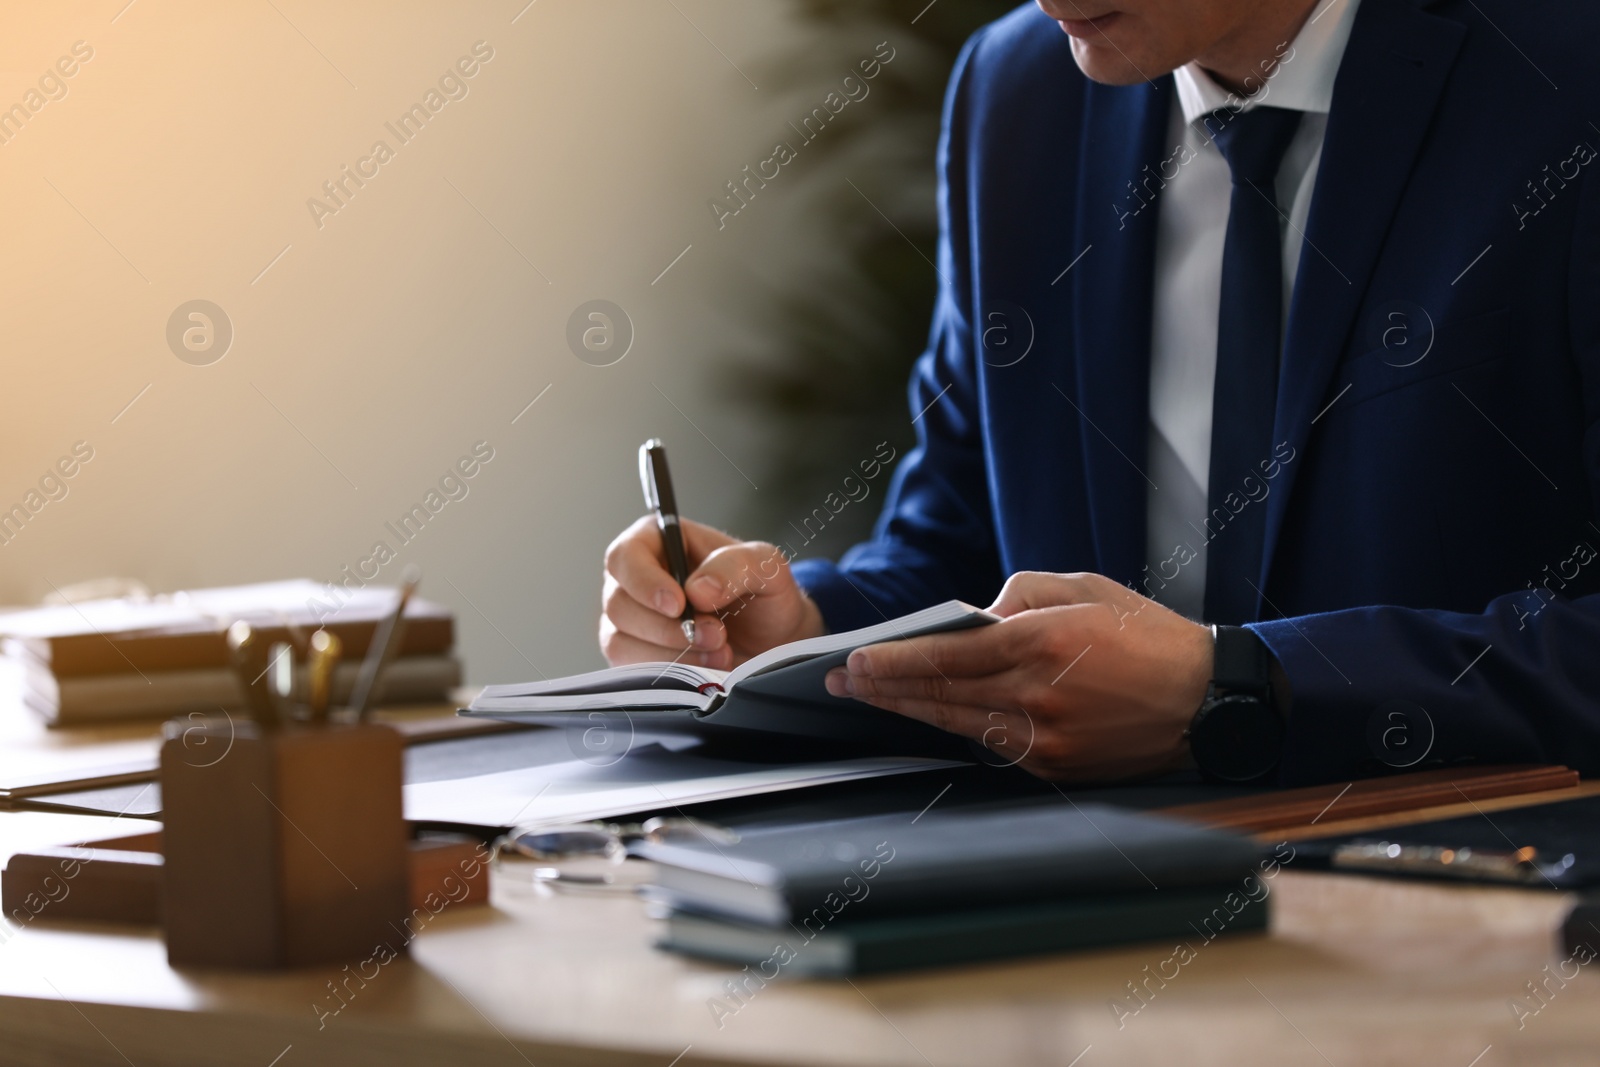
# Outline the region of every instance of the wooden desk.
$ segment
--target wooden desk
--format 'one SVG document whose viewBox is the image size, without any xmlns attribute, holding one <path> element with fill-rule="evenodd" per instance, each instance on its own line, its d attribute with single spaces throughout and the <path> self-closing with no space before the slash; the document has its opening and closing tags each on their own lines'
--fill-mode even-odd
<svg viewBox="0 0 1600 1067">
<path fill-rule="evenodd" d="M 336 1016 L 318 1017 L 338 1005 L 329 988 L 347 973 L 334 967 L 271 976 L 172 970 L 158 930 L 54 922 L 0 923 L 0 1064 L 235 1065 L 290 1067 L 310 1064 L 595 1065 L 775 1064 L 1093 1067 L 1109 1064 L 1435 1065 L 1461 1067 L 1592 1062 L 1600 1041 L 1600 982 L 1587 966 L 1519 1027 L 1509 1004 L 1560 962 L 1553 945 L 1570 898 L 1547 892 L 1428 885 L 1284 871 L 1274 880 L 1272 934 L 1209 943 L 1136 1014 L 1119 1020 L 1108 1005 L 1173 953 L 1162 944 L 844 982 L 774 982 L 718 1024 L 710 1003 L 738 1006 L 723 986 L 734 972 L 653 951 L 653 924 L 633 897 L 554 893 L 533 885 L 528 864 L 509 863 L 495 872 L 491 907 L 445 909 L 416 937 L 410 957 L 383 966 Z M 47 761 L 99 766 L 153 754 L 155 733 L 148 725 L 51 732 L 0 700 L 0 768 Z M 135 832 L 143 821 L 0 812 L 0 860 L 24 849 Z M 1335 807 L 1314 830 L 1345 833 L 1382 823 L 1340 824 Z M 1517 803 L 1505 797 L 1477 805 L 1488 813 Z M 1428 817 L 1472 812 L 1463 804 Z"/>
<path fill-rule="evenodd" d="M 651 949 L 652 922 L 632 897 L 553 893 L 533 885 L 529 866 L 509 862 L 495 874 L 492 907 L 442 911 L 414 941 L 411 956 L 386 965 L 319 1028 L 319 1012 L 338 1006 L 328 984 L 344 976 L 335 967 L 271 976 L 171 970 L 159 932 L 40 921 L 7 929 L 0 950 L 0 1064 L 387 1064 L 688 1065 L 697 1063 L 961 1065 L 1242 1064 L 1435 1064 L 1452 1067 L 1591 1062 L 1600 1043 L 1600 982 L 1587 966 L 1519 1027 L 1509 1004 L 1559 962 L 1552 946 L 1568 898 L 1549 892 L 1440 886 L 1285 871 L 1273 881 L 1273 933 L 1209 943 L 1136 1014 L 1118 1020 L 1108 1005 L 1172 954 L 1172 946 L 1154 945 L 846 982 L 773 982 L 717 1025 L 712 999 L 737 1007 L 723 986 L 732 970 L 684 961 Z M 0 815 L 0 851 L 128 830 L 116 820 L 13 812 Z"/>
</svg>

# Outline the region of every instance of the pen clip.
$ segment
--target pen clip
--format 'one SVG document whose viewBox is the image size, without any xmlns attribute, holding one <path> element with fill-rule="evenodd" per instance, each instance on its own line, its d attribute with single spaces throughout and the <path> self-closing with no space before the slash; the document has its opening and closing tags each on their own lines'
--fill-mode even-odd
<svg viewBox="0 0 1600 1067">
<path fill-rule="evenodd" d="M 293 646 L 287 642 L 276 642 L 269 646 L 267 679 L 269 688 L 276 700 L 280 713 L 291 707 L 294 699 L 294 665 Z"/>
<path fill-rule="evenodd" d="M 658 438 L 651 438 L 639 447 L 640 479 L 647 510 L 659 513 L 661 506 L 661 501 L 656 479 L 653 453 L 663 448 L 662 441 Z"/>
</svg>

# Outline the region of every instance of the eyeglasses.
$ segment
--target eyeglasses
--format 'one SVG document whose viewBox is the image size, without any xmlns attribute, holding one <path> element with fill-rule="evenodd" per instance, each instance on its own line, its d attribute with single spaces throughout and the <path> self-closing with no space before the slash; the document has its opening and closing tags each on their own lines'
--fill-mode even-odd
<svg viewBox="0 0 1600 1067">
<path fill-rule="evenodd" d="M 540 825 L 516 828 L 496 842 L 496 854 L 513 854 L 533 860 L 551 862 L 604 860 L 619 867 L 638 843 L 660 844 L 709 842 L 715 846 L 736 844 L 740 839 L 736 832 L 712 823 L 688 817 L 654 817 L 641 823 L 611 823 L 599 821 L 574 824 Z M 605 870 L 566 870 L 557 866 L 541 866 L 533 869 L 534 882 L 564 888 L 632 891 L 638 887 Z"/>
</svg>

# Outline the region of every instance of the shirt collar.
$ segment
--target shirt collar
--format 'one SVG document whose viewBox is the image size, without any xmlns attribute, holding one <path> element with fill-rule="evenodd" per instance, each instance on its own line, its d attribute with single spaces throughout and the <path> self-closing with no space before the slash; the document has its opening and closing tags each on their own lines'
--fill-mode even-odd
<svg viewBox="0 0 1600 1067">
<path fill-rule="evenodd" d="M 1334 84 L 1360 0 L 1322 0 L 1290 45 L 1283 50 L 1283 56 L 1272 75 L 1250 96 L 1245 99 L 1244 110 L 1266 103 L 1285 109 L 1326 114 L 1331 108 Z M 1174 71 L 1174 79 L 1185 122 L 1190 123 L 1224 106 L 1237 106 L 1237 96 L 1221 86 L 1193 60 Z"/>
</svg>

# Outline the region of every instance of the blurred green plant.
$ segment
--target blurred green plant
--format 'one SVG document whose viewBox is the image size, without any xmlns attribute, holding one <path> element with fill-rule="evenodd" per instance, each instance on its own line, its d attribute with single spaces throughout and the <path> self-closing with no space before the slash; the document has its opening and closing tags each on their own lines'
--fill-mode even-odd
<svg viewBox="0 0 1600 1067">
<path fill-rule="evenodd" d="M 1017 5 L 1010 0 L 794 0 L 807 40 L 768 62 L 763 84 L 801 98 L 821 84 L 831 88 L 874 43 L 887 40 L 895 50 L 862 106 L 848 108 L 807 148 L 794 195 L 801 199 L 807 228 L 836 254 L 832 262 L 782 288 L 759 293 L 759 327 L 771 341 L 762 359 L 743 355 L 721 376 L 727 398 L 756 412 L 768 428 L 762 485 L 776 490 L 752 495 L 748 529 L 756 535 L 787 542 L 803 555 L 834 554 L 866 535 L 883 499 L 878 491 L 861 507 L 847 507 L 804 547 L 791 524 L 811 513 L 885 439 L 902 455 L 915 439 L 905 396 L 909 370 L 925 346 L 936 290 L 935 154 L 945 85 L 959 50 L 973 31 Z"/>
</svg>

